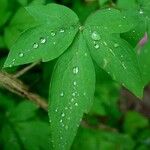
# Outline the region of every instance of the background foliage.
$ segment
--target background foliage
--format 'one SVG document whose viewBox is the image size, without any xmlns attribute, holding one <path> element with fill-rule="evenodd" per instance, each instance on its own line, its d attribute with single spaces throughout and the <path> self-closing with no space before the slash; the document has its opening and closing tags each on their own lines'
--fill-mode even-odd
<svg viewBox="0 0 150 150">
<path fill-rule="evenodd" d="M 113 38 L 103 35 L 103 37 L 112 46 L 116 40 L 120 42 L 119 44 L 124 45 L 122 53 L 125 54 L 125 50 L 130 48 L 123 42 L 128 42 L 134 48 L 137 53 L 141 65 L 142 75 L 144 78 L 142 83 L 145 87 L 143 99 L 142 101 L 120 85 L 107 73 L 98 67 L 102 62 L 94 63 L 96 74 L 96 82 L 94 102 L 88 114 L 84 115 L 76 136 L 70 149 L 76 150 L 80 149 L 95 150 L 150 150 L 150 144 L 150 89 L 148 85 L 150 79 L 149 75 L 150 69 L 149 70 L 150 59 L 149 42 L 143 44 L 142 40 L 149 35 L 149 13 L 150 11 L 149 7 L 150 3 L 149 0 L 119 0 L 117 1 L 105 0 L 40 0 L 0 0 L 0 66 L 1 70 L 14 74 L 28 65 L 16 66 L 9 68 L 2 68 L 6 59 L 10 48 L 24 30 L 35 27 L 37 24 L 30 15 L 27 15 L 27 11 L 23 7 L 49 3 L 53 2 L 67 6 L 73 10 L 78 16 L 81 23 L 84 23 L 87 17 L 92 13 L 99 9 L 112 7 L 120 10 L 124 10 L 125 14 L 135 18 L 134 20 L 130 20 L 129 24 L 139 24 L 129 31 L 126 31 L 125 25 L 121 30 L 120 28 L 121 38 L 116 35 L 118 29 L 114 26 L 110 27 L 108 23 L 109 33 L 114 34 Z M 0 149 L 5 150 L 45 150 L 49 149 L 49 142 L 50 134 L 48 117 L 47 112 L 28 100 L 10 92 L 4 88 L 0 88 Z M 39 63 L 33 68 L 18 78 L 28 85 L 31 91 L 37 93 L 45 99 L 48 100 L 49 91 L 48 91 L 50 79 L 52 78 L 52 72 L 57 60 L 57 58 L 49 62 Z M 131 75 L 128 71 L 126 77 L 122 76 L 122 69 L 120 72 L 116 72 L 117 79 L 120 83 L 125 77 L 127 84 L 141 80 L 136 73 L 132 72 L 133 74 L 134 81 L 127 77 Z M 71 33 L 69 38 L 65 36 L 55 38 L 59 41 L 63 37 L 63 40 L 56 49 L 61 50 L 61 45 L 72 42 L 67 39 L 72 39 L 76 31 L 70 29 L 66 29 Z M 141 97 L 140 85 L 136 85 L 136 87 L 132 86 L 128 88 L 138 96 Z M 33 61 L 32 57 L 34 56 L 36 61 L 39 56 L 36 52 L 23 60 L 26 62 L 31 62 Z M 72 13 L 66 22 L 75 22 L 79 20 Z M 90 17 L 86 22 L 86 26 L 97 21 L 98 16 L 95 16 L 94 22 Z M 50 26 L 44 25 L 34 31 L 39 33 Z M 50 60 L 56 57 L 58 53 L 54 53 L 51 59 L 45 55 L 44 60 Z M 35 36 L 27 38 L 27 43 L 38 37 Z M 64 56 L 58 61 L 67 62 L 67 56 Z M 129 55 L 126 59 L 127 63 L 129 63 L 132 55 Z M 103 24 L 108 21 L 110 16 L 107 17 L 103 20 Z M 28 44 L 24 44 L 24 39 L 22 39 L 23 46 L 28 48 Z M 81 42 L 80 46 L 83 50 L 86 47 Z M 87 76 L 81 80 L 88 81 L 89 76 Z M 70 53 L 65 54 L 71 56 L 73 52 L 73 47 Z M 54 23 L 52 27 L 60 26 Z M 89 96 L 92 91 L 89 86 Z M 102 28 L 100 28 L 98 32 L 102 33 Z M 95 60 L 100 61 L 96 55 Z M 118 74 L 120 75 L 122 79 L 118 79 Z M 56 78 L 61 78 L 61 73 Z M 74 44 L 75 50 L 78 45 Z M 57 88 L 54 83 L 53 89 Z M 75 41 L 80 41 L 81 37 Z M 133 71 L 132 64 L 130 70 Z M 59 69 L 54 71 L 59 73 Z M 60 55 L 62 53 L 63 49 L 59 53 Z M 87 30 L 85 34 L 89 34 Z M 67 76 L 65 80 L 69 80 Z M 137 16 L 137 11 L 140 16 Z M 50 50 L 49 55 L 52 55 Z M 87 62 L 91 61 L 89 58 Z M 87 74 L 90 72 L 84 72 Z M 45 21 L 44 18 L 40 17 Z M 112 11 L 110 15 L 114 12 Z"/>
</svg>

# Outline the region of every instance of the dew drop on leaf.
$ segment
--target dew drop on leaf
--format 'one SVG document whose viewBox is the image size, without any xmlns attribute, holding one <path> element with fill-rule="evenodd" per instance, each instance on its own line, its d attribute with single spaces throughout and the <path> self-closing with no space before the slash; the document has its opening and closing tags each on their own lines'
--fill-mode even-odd
<svg viewBox="0 0 150 150">
<path fill-rule="evenodd" d="M 55 36 L 56 34 L 56 33 L 52 31 L 51 34 L 51 36 Z"/>
<path fill-rule="evenodd" d="M 107 43 L 105 41 L 103 42 L 106 47 L 107 45 Z"/>
<path fill-rule="evenodd" d="M 98 46 L 100 45 L 96 44 L 93 46 L 97 49 L 100 47 Z"/>
<path fill-rule="evenodd" d="M 65 115 L 63 112 L 61 116 L 64 117 Z"/>
<path fill-rule="evenodd" d="M 65 32 L 64 29 L 60 29 L 60 33 L 64 33 Z"/>
<path fill-rule="evenodd" d="M 63 97 L 64 95 L 63 91 L 62 93 L 61 91 L 60 96 Z"/>
<path fill-rule="evenodd" d="M 93 33 L 92 31 L 91 38 L 96 41 L 101 39 L 99 34 L 95 31 Z"/>
<path fill-rule="evenodd" d="M 116 43 L 114 45 L 115 48 L 119 47 L 119 45 L 120 44 Z"/>
<path fill-rule="evenodd" d="M 19 53 L 19 57 L 23 57 L 25 55 L 23 53 Z"/>
<path fill-rule="evenodd" d="M 38 46 L 38 43 L 34 43 L 33 46 L 34 49 L 38 48 L 39 44 Z"/>
<path fill-rule="evenodd" d="M 74 80 L 73 85 L 76 86 L 77 84 L 76 80 L 75 82 Z"/>
<path fill-rule="evenodd" d="M 72 97 L 71 102 L 74 102 L 74 99 Z"/>
<path fill-rule="evenodd" d="M 79 72 L 79 67 L 74 67 L 73 69 L 73 73 L 76 74 Z"/>
<path fill-rule="evenodd" d="M 78 103 L 75 103 L 75 106 L 78 106 Z"/>
<path fill-rule="evenodd" d="M 87 53 L 83 54 L 86 56 L 87 56 Z"/>
<path fill-rule="evenodd" d="M 40 37 L 40 43 L 43 44 L 46 42 L 46 39 L 42 37 L 41 39 Z"/>
<path fill-rule="evenodd" d="M 124 63 L 122 63 L 123 68 L 126 70 L 127 69 Z"/>
<path fill-rule="evenodd" d="M 76 95 L 75 91 L 73 94 L 72 92 L 72 96 L 75 96 Z"/>
<path fill-rule="evenodd" d="M 142 14 L 144 13 L 142 9 L 140 9 L 139 13 Z"/>
</svg>

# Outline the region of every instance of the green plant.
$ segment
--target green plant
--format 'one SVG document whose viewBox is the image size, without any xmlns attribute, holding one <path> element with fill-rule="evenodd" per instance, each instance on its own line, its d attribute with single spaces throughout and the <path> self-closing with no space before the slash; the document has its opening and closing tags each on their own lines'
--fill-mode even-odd
<svg viewBox="0 0 150 150">
<path fill-rule="evenodd" d="M 149 1 L 137 1 L 139 2 L 133 1 L 133 7 L 135 11 L 129 9 L 127 10 L 121 11 L 114 8 L 110 8 L 99 10 L 95 13 L 89 16 L 83 25 L 81 24 L 77 15 L 70 8 L 56 4 L 39 5 L 33 4 L 27 7 L 19 9 L 11 21 L 9 27 L 5 29 L 5 40 L 7 45 L 11 49 L 7 59 L 5 62 L 4 67 L 11 67 L 21 65 L 38 61 L 47 62 L 52 60 L 58 58 L 57 62 L 54 69 L 49 90 L 49 109 L 48 107 L 50 126 L 50 143 L 51 149 L 60 150 L 65 150 L 70 149 L 71 146 L 84 113 L 88 113 L 92 106 L 94 98 L 95 86 L 95 68 L 93 62 L 95 62 L 98 66 L 109 74 L 112 78 L 114 80 L 125 87 L 138 97 L 142 99 L 144 86 L 149 82 L 149 57 L 147 49 L 149 48 L 149 43 L 144 46 L 144 48 L 139 46 L 134 48 L 135 45 L 142 37 L 146 31 L 149 35 Z M 127 6 L 120 0 L 116 6 L 116 7 L 126 9 Z M 138 23 L 142 21 L 145 23 L 144 28 Z M 135 49 L 141 52 L 138 56 Z M 102 4 L 107 3 L 104 0 Z"/>
</svg>

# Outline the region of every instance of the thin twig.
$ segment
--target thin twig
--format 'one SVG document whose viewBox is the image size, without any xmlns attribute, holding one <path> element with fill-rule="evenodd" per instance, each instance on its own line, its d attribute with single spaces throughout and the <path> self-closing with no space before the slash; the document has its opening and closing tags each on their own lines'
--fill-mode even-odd
<svg viewBox="0 0 150 150">
<path fill-rule="evenodd" d="M 26 98 L 33 102 L 42 108 L 47 111 L 48 105 L 45 99 L 44 99 L 37 94 L 35 93 L 30 92 L 28 88 L 23 82 L 16 78 L 12 75 L 5 72 L 0 72 L 0 86 L 5 88 L 10 91 L 16 94 Z"/>
<path fill-rule="evenodd" d="M 29 65 L 16 73 L 16 74 L 12 76 L 15 78 L 17 78 L 21 76 L 27 72 L 35 66 L 41 62 L 39 61 L 34 63 L 33 63 L 30 65 Z"/>
</svg>

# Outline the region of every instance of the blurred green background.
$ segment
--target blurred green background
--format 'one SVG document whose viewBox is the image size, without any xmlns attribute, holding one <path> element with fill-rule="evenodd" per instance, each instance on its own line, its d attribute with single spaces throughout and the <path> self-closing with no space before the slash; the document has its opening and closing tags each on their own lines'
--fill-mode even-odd
<svg viewBox="0 0 150 150">
<path fill-rule="evenodd" d="M 144 96 L 142 101 L 133 96 L 132 94 L 112 80 L 110 76 L 98 68 L 95 63 L 97 80 L 96 85 L 96 89 L 94 103 L 89 114 L 84 116 L 71 149 L 74 150 L 150 150 L 150 86 L 145 87 Z M 49 144 L 49 129 L 47 112 L 41 109 L 27 100 L 10 92 L 4 88 L 0 87 L 0 150 L 48 150 Z M 23 7 L 34 4 L 45 4 L 53 2 L 67 6 L 77 13 L 82 23 L 90 14 L 98 9 L 110 7 L 116 7 L 116 1 L 106 0 L 0 0 L 0 65 L 1 71 L 6 71 L 9 73 L 14 74 L 18 71 L 27 66 L 26 65 L 3 69 L 3 65 L 10 48 L 14 41 L 26 27 L 30 25 L 30 20 L 26 15 L 26 13 Z M 48 92 L 49 82 L 51 78 L 52 71 L 56 61 L 56 60 L 45 63 L 40 63 L 19 78 L 21 80 L 28 85 L 31 91 L 37 93 L 46 99 L 48 99 Z"/>
</svg>

